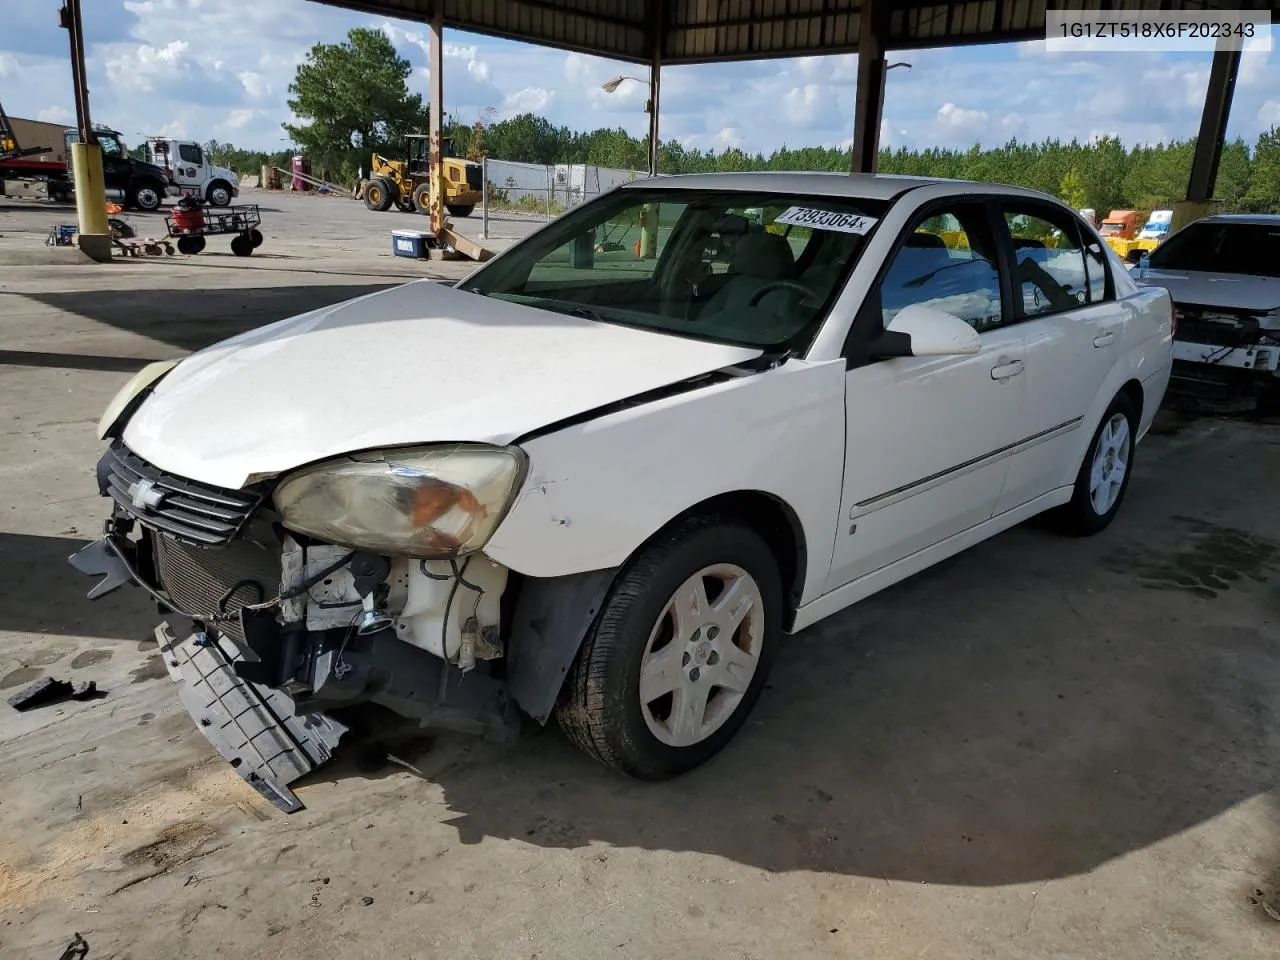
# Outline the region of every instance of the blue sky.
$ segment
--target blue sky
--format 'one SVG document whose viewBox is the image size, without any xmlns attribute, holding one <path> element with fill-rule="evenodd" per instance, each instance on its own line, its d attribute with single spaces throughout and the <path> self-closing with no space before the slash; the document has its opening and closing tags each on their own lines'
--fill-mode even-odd
<svg viewBox="0 0 1280 960">
<path fill-rule="evenodd" d="M 287 146 L 280 124 L 290 119 L 287 86 L 311 43 L 338 41 L 353 25 L 384 29 L 414 66 L 413 88 L 426 94 L 426 32 L 421 24 L 356 14 L 303 0 L 90 0 L 84 14 L 94 119 L 118 127 L 131 142 L 153 132 L 273 150 Z M 914 66 L 889 73 L 883 142 L 910 147 L 992 145 L 1008 140 L 1118 135 L 1128 142 L 1153 142 L 1195 135 L 1207 80 L 1210 53 L 1047 53 L 1040 42 L 917 51 L 891 57 Z M 668 69 L 663 72 L 661 134 L 700 148 L 734 146 L 766 152 L 782 145 L 846 145 L 852 125 L 856 57 L 849 55 Z M 529 110 L 576 129 L 622 126 L 637 136 L 646 133 L 642 86 L 626 83 L 610 96 L 598 84 L 619 73 L 639 73 L 641 67 L 450 31 L 445 34 L 445 110 L 470 123 L 491 107 L 500 118 Z M 0 44 L 0 100 L 13 116 L 64 122 L 73 118 L 66 34 L 56 26 L 59 0 L 22 0 L 6 6 Z M 1253 49 L 1244 56 L 1228 133 L 1253 141 L 1261 129 L 1280 124 L 1280 52 Z"/>
</svg>

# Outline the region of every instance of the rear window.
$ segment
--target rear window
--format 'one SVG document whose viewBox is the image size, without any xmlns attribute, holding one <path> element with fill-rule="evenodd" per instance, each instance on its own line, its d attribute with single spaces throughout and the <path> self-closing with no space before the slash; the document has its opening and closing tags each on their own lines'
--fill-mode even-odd
<svg viewBox="0 0 1280 960">
<path fill-rule="evenodd" d="M 1171 237 L 1150 255 L 1150 266 L 1159 269 L 1229 273 L 1280 278 L 1280 224 L 1272 225 L 1252 223 L 1202 222 L 1188 227 Z"/>
</svg>

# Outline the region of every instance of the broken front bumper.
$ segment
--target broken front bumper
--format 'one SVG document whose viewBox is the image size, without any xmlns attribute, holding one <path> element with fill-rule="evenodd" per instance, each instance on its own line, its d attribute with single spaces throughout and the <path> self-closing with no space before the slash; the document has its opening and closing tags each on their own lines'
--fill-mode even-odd
<svg viewBox="0 0 1280 960">
<path fill-rule="evenodd" d="M 76 570 L 102 578 L 89 593 L 95 598 L 131 582 L 148 591 L 172 619 L 157 627 L 156 639 L 171 677 L 181 684 L 180 699 L 201 732 L 249 784 L 286 813 L 303 807 L 289 786 L 328 760 L 347 728 L 327 711 L 360 703 L 377 703 L 421 724 L 509 741 L 518 737 L 521 718 L 504 682 L 490 675 L 486 666 L 468 672 L 398 638 L 390 628 L 362 635 L 350 629 L 310 631 L 302 624 L 282 624 L 271 605 L 241 607 L 234 619 L 200 620 L 174 601 L 173 586 L 185 597 L 213 596 L 221 587 L 211 576 L 225 556 L 213 549 L 203 567 L 166 565 L 167 543 L 152 543 L 160 535 L 144 528 L 138 541 L 112 522 L 104 538 L 87 546 L 69 559 Z M 221 580 L 238 575 L 221 571 Z"/>
<path fill-rule="evenodd" d="M 230 641 L 195 629 L 180 638 L 166 620 L 156 628 L 155 636 L 171 678 L 181 684 L 180 699 L 204 736 L 252 787 L 287 814 L 303 808 L 301 802 L 288 786 L 330 759 L 347 727 L 324 713 L 298 714 L 294 703 L 282 689 L 264 687 L 245 680 L 236 675 L 234 664 L 244 658 Z"/>
</svg>

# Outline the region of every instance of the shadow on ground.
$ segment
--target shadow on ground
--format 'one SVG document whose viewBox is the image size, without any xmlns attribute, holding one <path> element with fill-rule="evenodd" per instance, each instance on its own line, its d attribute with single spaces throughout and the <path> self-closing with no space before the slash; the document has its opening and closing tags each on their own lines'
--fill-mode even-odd
<svg viewBox="0 0 1280 960">
<path fill-rule="evenodd" d="M 141 640 L 150 636 L 156 619 L 154 606 L 140 588 L 124 587 L 95 601 L 89 600 L 86 595 L 97 580 L 75 571 L 67 561 L 71 555 L 90 541 L 76 537 L 37 536 L 0 532 L 0 627 L 0 631 Z M 87 478 L 87 489 L 93 490 L 93 479 Z"/>
<path fill-rule="evenodd" d="M 1062 540 L 1029 525 L 999 537 L 790 639 L 751 721 L 722 755 L 685 777 L 661 785 L 635 782 L 596 767 L 550 729 L 508 748 L 447 735 L 379 734 L 346 742 L 314 780 L 372 777 L 362 795 L 371 806 L 404 800 L 405 780 L 367 773 L 371 755 L 393 753 L 441 790 L 462 843 L 498 836 L 556 849 L 595 845 L 706 853 L 771 871 L 815 871 L 938 884 L 985 886 L 1041 881 L 1081 873 L 1196 826 L 1280 783 L 1280 652 L 1274 615 L 1280 608 L 1280 529 L 1242 530 L 1218 519 L 1186 516 L 1233 453 L 1205 443 L 1205 451 L 1138 472 L 1124 514 L 1104 535 L 1085 541 Z M 1246 512 L 1250 486 L 1276 467 L 1280 448 L 1240 445 L 1254 463 L 1240 480 Z"/>
<path fill-rule="evenodd" d="M 227 338 L 273 322 L 398 285 L 394 282 L 379 283 L 298 285 L 221 289 L 217 288 L 101 290 L 20 294 L 44 305 L 187 350 L 199 349 Z"/>
</svg>

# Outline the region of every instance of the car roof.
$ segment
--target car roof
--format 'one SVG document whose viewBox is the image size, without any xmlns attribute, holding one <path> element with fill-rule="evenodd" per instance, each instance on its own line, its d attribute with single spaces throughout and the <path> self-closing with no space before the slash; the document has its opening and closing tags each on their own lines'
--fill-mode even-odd
<svg viewBox="0 0 1280 960">
<path fill-rule="evenodd" d="M 713 173 L 666 175 L 633 181 L 623 185 L 623 189 L 650 188 L 701 189 L 754 192 L 804 193 L 816 196 L 892 200 L 908 191 L 928 186 L 953 186 L 958 195 L 990 192 L 1041 200 L 1048 199 L 1060 205 L 1060 201 L 1041 192 L 1013 186 L 991 183 L 887 174 L 851 174 L 828 172 L 801 172 L 762 171 L 745 173 Z"/>
<path fill-rule="evenodd" d="M 1203 218 L 1200 222 L 1209 222 L 1229 224 L 1243 224 L 1269 226 L 1280 226 L 1280 214 L 1219 214 Z"/>
</svg>

